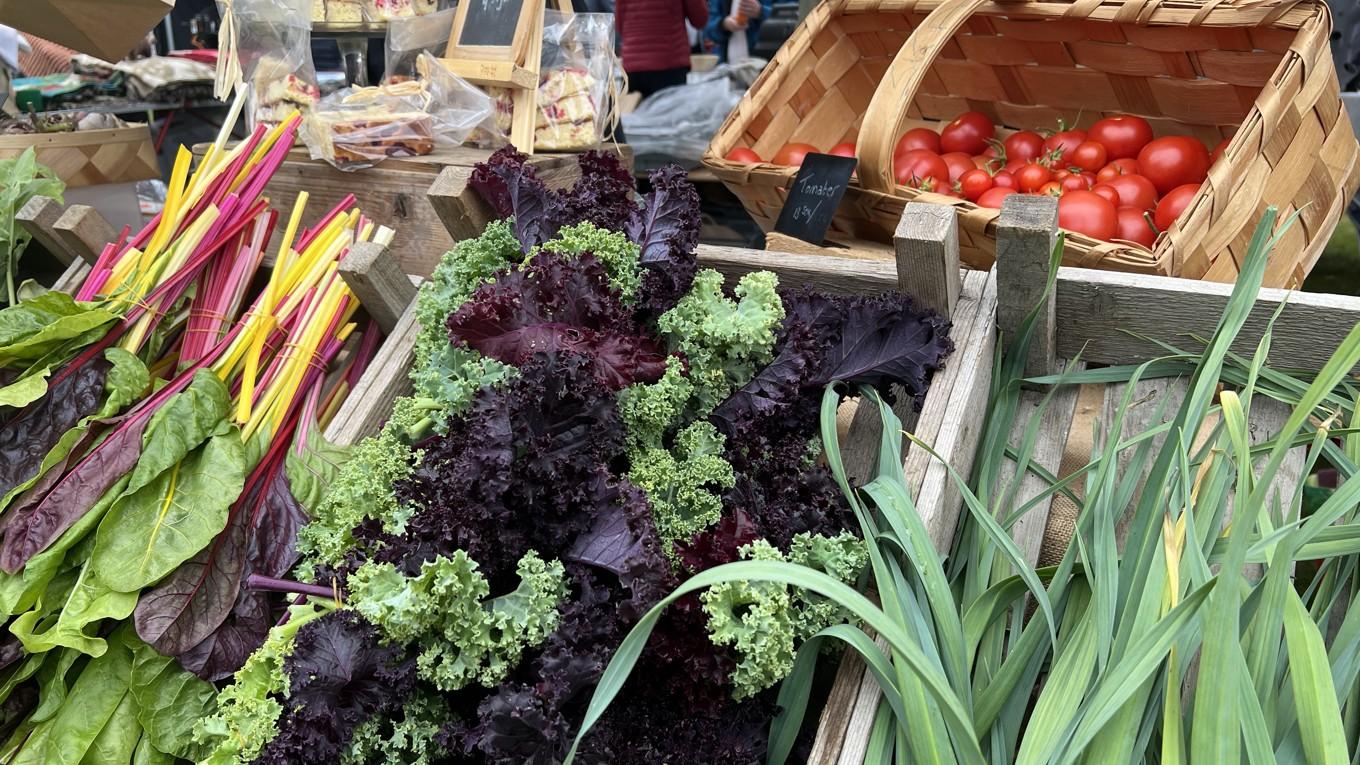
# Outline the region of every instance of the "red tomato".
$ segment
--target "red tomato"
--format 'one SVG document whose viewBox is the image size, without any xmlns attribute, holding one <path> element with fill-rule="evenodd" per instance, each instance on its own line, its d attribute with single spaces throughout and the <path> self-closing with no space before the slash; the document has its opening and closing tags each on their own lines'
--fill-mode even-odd
<svg viewBox="0 0 1360 765">
<path fill-rule="evenodd" d="M 914 128 L 909 130 L 900 137 L 894 152 L 895 156 L 914 150 L 923 149 L 937 153 L 941 151 L 940 137 L 937 132 L 928 128 Z"/>
<path fill-rule="evenodd" d="M 1140 175 L 1122 175 L 1105 182 L 1105 184 L 1115 189 L 1119 195 L 1119 206 L 1129 206 L 1141 209 L 1150 209 L 1156 204 L 1157 196 L 1157 191 L 1148 179 Z"/>
<path fill-rule="evenodd" d="M 940 156 L 948 167 L 949 173 L 949 178 L 951 182 L 957 181 L 965 173 L 978 168 L 970 155 L 958 152 L 951 152 Z"/>
<path fill-rule="evenodd" d="M 1065 166 L 1069 164 L 1070 155 L 1079 145 L 1087 140 L 1087 132 L 1080 130 L 1068 130 L 1051 135 L 1045 142 L 1045 153 L 1056 156 L 1057 160 L 1056 164 Z"/>
<path fill-rule="evenodd" d="M 773 164 L 792 166 L 801 166 L 805 157 L 809 153 L 815 153 L 819 150 L 810 144 L 802 143 L 791 143 L 783 146 L 776 154 L 772 160 Z"/>
<path fill-rule="evenodd" d="M 852 142 L 842 142 L 831 148 L 827 153 L 831 155 L 852 158 L 856 156 L 856 145 Z"/>
<path fill-rule="evenodd" d="M 1091 191 L 1098 194 L 1117 206 L 1120 204 L 1121 199 L 1118 191 L 1112 186 L 1107 183 L 1099 183 L 1091 188 Z"/>
<path fill-rule="evenodd" d="M 1149 212 L 1131 207 L 1120 207 L 1117 211 L 1117 227 L 1115 239 L 1133 242 L 1151 248 L 1155 242 L 1157 234 L 1148 221 Z"/>
<path fill-rule="evenodd" d="M 981 207 L 996 209 L 1000 209 L 1003 203 L 1004 198 L 1018 192 L 1010 188 L 995 187 L 983 193 L 981 197 L 977 200 L 977 204 Z"/>
<path fill-rule="evenodd" d="M 993 186 L 1001 188 L 1017 189 L 1017 183 L 1013 173 L 1006 170 L 1001 170 L 992 175 Z"/>
<path fill-rule="evenodd" d="M 1128 115 L 1118 115 L 1100 120 L 1091 126 L 1087 139 L 1103 144 L 1110 159 L 1135 158 L 1141 149 L 1153 139 L 1153 130 L 1147 121 L 1139 117 Z"/>
<path fill-rule="evenodd" d="M 1059 225 L 1064 228 L 1102 240 L 1108 240 L 1115 235 L 1117 228 L 1117 208 L 1105 198 L 1092 191 L 1070 191 L 1063 195 L 1059 202 Z"/>
<path fill-rule="evenodd" d="M 1088 140 L 1078 145 L 1069 155 L 1068 160 L 1071 165 L 1084 171 L 1096 172 L 1106 164 L 1107 153 L 1103 145 L 1094 141 Z"/>
<path fill-rule="evenodd" d="M 940 146 L 944 152 L 962 152 L 970 154 L 982 153 L 987 147 L 987 140 L 993 137 L 995 129 L 989 117 L 979 112 L 971 111 L 962 114 L 942 129 L 940 135 Z"/>
<path fill-rule="evenodd" d="M 1060 180 L 1061 187 L 1064 191 L 1077 190 L 1086 190 L 1091 188 L 1091 185 L 1085 177 L 1081 175 L 1070 175 Z"/>
<path fill-rule="evenodd" d="M 1200 187 L 1199 182 L 1180 186 L 1167 193 L 1157 205 L 1154 217 L 1155 224 L 1159 229 L 1164 231 L 1170 228 L 1181 215 L 1197 193 Z"/>
<path fill-rule="evenodd" d="M 962 192 L 965 198 L 971 201 L 976 201 L 987 191 L 995 186 L 993 177 L 984 169 L 974 169 L 963 174 L 959 180 Z"/>
<path fill-rule="evenodd" d="M 1037 194 L 1058 197 L 1063 196 L 1064 190 L 1062 184 L 1057 181 L 1049 181 L 1038 189 Z"/>
<path fill-rule="evenodd" d="M 1131 158 L 1120 158 L 1110 162 L 1102 168 L 1097 174 L 1097 178 L 1098 182 L 1105 182 L 1112 178 L 1122 175 L 1139 173 L 1139 168 L 1136 160 Z"/>
<path fill-rule="evenodd" d="M 1048 167 L 1031 162 L 1024 165 L 1016 174 L 1016 179 L 1019 190 L 1027 192 L 1033 192 L 1038 190 L 1052 179 L 1052 174 Z"/>
<path fill-rule="evenodd" d="M 922 182 L 928 179 L 935 179 L 939 186 L 947 185 L 949 181 L 949 167 L 939 155 L 928 150 L 916 149 L 899 155 L 894 159 L 895 176 L 897 184 L 919 187 Z"/>
<path fill-rule="evenodd" d="M 1187 184 L 1199 184 L 1206 178 L 1209 165 L 1209 152 L 1199 140 L 1186 136 L 1171 136 L 1156 139 L 1146 145 L 1138 154 L 1138 163 L 1142 175 L 1152 182 L 1159 194 L 1165 194 L 1178 187 Z"/>
<path fill-rule="evenodd" d="M 1216 147 L 1210 152 L 1210 164 L 1211 166 L 1216 163 L 1226 149 L 1232 138 L 1226 138 L 1216 145 Z"/>
<path fill-rule="evenodd" d="M 730 161 L 748 164 L 755 164 L 764 161 L 752 149 L 742 147 L 732 149 L 726 156 L 726 159 Z"/>
<path fill-rule="evenodd" d="M 1031 161 L 1041 156 L 1044 150 L 1044 138 L 1034 131 L 1019 131 L 1006 138 L 1004 142 L 1006 157 L 1011 160 Z"/>
</svg>

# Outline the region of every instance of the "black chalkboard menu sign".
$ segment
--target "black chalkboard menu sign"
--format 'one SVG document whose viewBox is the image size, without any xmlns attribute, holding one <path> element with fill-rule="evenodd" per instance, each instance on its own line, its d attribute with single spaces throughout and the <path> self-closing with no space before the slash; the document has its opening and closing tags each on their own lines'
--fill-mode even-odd
<svg viewBox="0 0 1360 765">
<path fill-rule="evenodd" d="M 522 9 L 523 0 L 464 0 L 467 4 L 466 14 L 457 44 L 461 46 L 486 46 L 509 47 L 513 44 Z"/>
<path fill-rule="evenodd" d="M 777 232 L 817 245 L 821 245 L 844 195 L 857 164 L 856 158 L 810 153 L 804 159 L 775 226 Z"/>
</svg>

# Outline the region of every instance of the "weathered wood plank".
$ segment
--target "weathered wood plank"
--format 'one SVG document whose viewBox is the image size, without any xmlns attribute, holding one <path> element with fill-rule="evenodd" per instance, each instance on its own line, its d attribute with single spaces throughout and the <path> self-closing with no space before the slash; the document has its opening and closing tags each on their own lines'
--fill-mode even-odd
<svg viewBox="0 0 1360 765">
<path fill-rule="evenodd" d="M 391 336 L 401 318 L 416 296 L 416 287 L 390 255 L 388 248 L 375 242 L 357 242 L 351 246 L 339 265 L 339 273 L 349 287 L 355 294 L 365 309 L 387 335 Z"/>
<path fill-rule="evenodd" d="M 1056 311 L 1058 356 L 1071 358 L 1078 353 L 1091 364 L 1134 364 L 1165 355 L 1165 350 L 1139 336 L 1155 338 L 1195 352 L 1202 347 L 1188 336 L 1210 337 L 1233 289 L 1233 285 L 1086 269 L 1062 268 L 1058 273 Z M 1276 369 L 1319 370 L 1360 318 L 1360 297 L 1291 292 L 1277 289 L 1263 289 L 1232 348 L 1250 358 L 1272 314 L 1283 301 L 1287 303 L 1273 329 L 1269 363 Z"/>
<path fill-rule="evenodd" d="M 844 744 L 835 761 L 836 765 L 862 765 L 873 725 L 882 694 L 876 678 L 866 670 L 861 673 L 857 694 L 847 723 Z M 875 644 L 886 652 L 888 648 L 886 641 L 880 636 L 875 636 Z M 810 765 L 815 761 L 810 760 Z"/>
<path fill-rule="evenodd" d="M 1045 391 L 1021 390 L 1015 423 L 1007 442 L 1018 450 L 1034 416 L 1040 417 L 1036 441 L 1029 458 L 1030 464 L 1042 468 L 1052 475 L 1058 475 L 1064 454 L 1080 388 L 1073 385 L 1056 389 L 1043 412 L 1039 411 L 1048 395 Z M 1011 527 L 1011 536 L 1030 566 L 1035 566 L 1038 561 L 1050 512 L 1051 500 L 1037 504 Z M 1027 470 L 1015 490 L 1013 502 L 1007 508 L 1019 508 L 1048 489 L 1048 481 Z M 1006 492 L 1014 478 L 1017 462 L 1007 459 L 998 476 L 995 492 Z M 1079 363 L 1071 371 L 1078 371 L 1086 365 Z M 1071 362 L 1059 361 L 1064 369 Z"/>
<path fill-rule="evenodd" d="M 90 265 L 82 260 L 76 259 L 68 265 L 65 271 L 52 286 L 53 291 L 65 292 L 73 294 L 83 282 L 92 269 Z"/>
<path fill-rule="evenodd" d="M 961 288 L 957 216 L 953 207 L 912 202 L 907 204 L 894 236 L 899 288 L 915 297 L 919 304 L 944 316 L 952 316 Z"/>
<path fill-rule="evenodd" d="M 67 250 L 89 263 L 94 264 L 107 244 L 116 240 L 117 233 L 104 217 L 95 208 L 84 205 L 70 205 L 54 224 L 53 231 L 56 237 L 66 246 Z"/>
<path fill-rule="evenodd" d="M 976 317 L 963 338 L 955 335 L 957 350 L 931 384 L 937 395 L 928 395 L 918 420 L 916 436 L 929 445 L 962 476 L 970 476 L 982 429 L 992 375 L 996 337 L 995 312 L 997 301 L 997 283 L 994 270 L 986 276 L 981 286 Z M 906 453 L 904 471 L 918 509 L 936 547 L 943 554 L 951 544 L 962 500 L 959 490 L 943 464 L 917 446 L 911 446 Z M 977 284 L 978 273 L 964 282 L 964 295 Z"/>
<path fill-rule="evenodd" d="M 55 233 L 55 225 L 64 211 L 62 205 L 48 197 L 35 197 L 26 203 L 17 214 L 15 220 L 27 230 L 33 239 L 64 265 L 69 265 L 78 258 Z"/>
<path fill-rule="evenodd" d="M 416 303 L 412 301 L 392 332 L 388 336 L 368 367 L 335 416 L 324 436 L 333 443 L 349 445 L 377 433 L 390 414 L 396 398 L 411 394 L 412 388 L 408 375 L 414 356 L 415 339 L 419 329 L 416 313 Z"/>
<path fill-rule="evenodd" d="M 999 284 L 998 327 L 1004 337 L 1014 338 L 1028 315 L 1036 306 L 1042 304 L 1030 340 L 1025 370 L 1030 376 L 1051 374 L 1056 369 L 1055 302 L 1046 294 L 1047 278 L 1057 235 L 1057 198 L 1015 194 L 1004 199 L 997 230 L 997 270 Z"/>
<path fill-rule="evenodd" d="M 733 283 L 743 275 L 756 270 L 768 270 L 778 274 L 781 287 L 792 288 L 808 286 L 818 290 L 839 294 L 876 293 L 898 289 L 896 265 L 892 260 L 875 261 L 817 255 L 803 255 L 791 253 L 774 253 L 742 248 L 699 244 L 697 251 L 700 267 L 716 269 Z"/>
</svg>

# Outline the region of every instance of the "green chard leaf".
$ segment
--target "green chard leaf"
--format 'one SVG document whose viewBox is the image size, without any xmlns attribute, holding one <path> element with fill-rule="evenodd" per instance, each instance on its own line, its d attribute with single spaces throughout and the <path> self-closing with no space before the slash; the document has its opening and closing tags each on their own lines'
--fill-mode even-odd
<svg viewBox="0 0 1360 765">
<path fill-rule="evenodd" d="M 106 309 L 75 301 L 70 295 L 59 292 L 50 292 L 0 311 L 0 367 L 10 367 L 38 360 L 73 341 L 72 346 L 78 347 L 102 337 L 109 326 L 118 319 L 117 315 Z"/>
<path fill-rule="evenodd" d="M 212 542 L 225 526 L 230 507 L 244 487 L 246 469 L 244 447 L 236 427 L 221 427 L 207 442 L 136 489 L 126 492 L 113 506 L 99 527 L 91 560 L 101 579 L 116 591 L 134 593 L 161 579 Z M 128 486 L 136 486 L 143 463 L 139 462 Z"/>
<path fill-rule="evenodd" d="M 352 457 L 353 448 L 333 444 L 326 440 L 314 422 L 307 430 L 301 449 L 291 448 L 287 452 L 285 470 L 293 496 L 310 516 L 314 516 L 328 487 L 333 483 L 342 466 Z"/>
<path fill-rule="evenodd" d="M 163 656 L 129 632 L 124 637 L 133 651 L 132 692 L 138 705 L 137 717 L 148 741 L 159 752 L 185 759 L 196 759 L 205 753 L 193 743 L 193 728 L 198 721 L 212 714 L 216 707 L 216 693 L 212 685 L 183 670 L 175 659 Z"/>
</svg>

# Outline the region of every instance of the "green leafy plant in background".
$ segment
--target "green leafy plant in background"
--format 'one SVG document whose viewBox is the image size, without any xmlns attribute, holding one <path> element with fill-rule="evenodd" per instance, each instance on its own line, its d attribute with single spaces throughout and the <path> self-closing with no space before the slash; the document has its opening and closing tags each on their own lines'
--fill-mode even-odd
<svg viewBox="0 0 1360 765">
<path fill-rule="evenodd" d="M 16 223 L 16 215 L 34 197 L 49 197 L 61 203 L 65 185 L 50 169 L 38 163 L 34 150 L 30 147 L 16 158 L 0 159 L 0 211 L 0 272 L 3 272 L 5 288 L 3 305 L 14 305 L 20 300 L 15 280 L 19 260 L 31 236 Z"/>
<path fill-rule="evenodd" d="M 771 727 L 768 763 L 785 762 L 805 719 L 814 669 L 825 643 L 842 643 L 859 653 L 884 692 L 864 761 L 874 763 L 1107 763 L 1352 762 L 1360 742 L 1360 433 L 1356 419 L 1360 391 L 1349 374 L 1360 360 L 1360 326 L 1350 332 L 1320 371 L 1305 377 L 1269 368 L 1270 327 L 1249 359 L 1230 351 L 1260 288 L 1277 218 L 1271 208 L 1253 238 L 1242 272 L 1215 332 L 1196 353 L 1166 345 L 1166 356 L 1137 366 L 1105 368 L 1033 380 L 1055 386 L 1126 381 L 1129 390 L 1089 462 L 1061 482 L 1028 464 L 1039 428 L 1028 426 L 1018 446 L 1007 443 L 1016 423 L 1031 317 L 997 365 L 985 429 L 971 482 L 950 469 L 966 506 L 949 556 L 936 554 L 902 474 L 901 423 L 872 390 L 861 390 L 862 405 L 876 407 L 885 425 L 876 475 L 862 487 L 851 487 L 841 463 L 835 418 L 841 392 L 829 385 L 821 409 L 826 458 L 868 539 L 868 570 L 878 603 L 825 571 L 782 560 L 745 560 L 702 571 L 654 607 L 624 640 L 598 685 L 577 740 L 585 738 L 624 684 L 664 608 L 691 592 L 771 582 L 810 592 L 845 611 L 849 620 L 823 628 L 800 646 L 778 697 L 782 712 Z M 1008 533 L 1016 520 L 1077 482 L 1085 484 L 1075 533 L 1059 565 L 1036 571 L 1023 562 Z M 1168 375 L 1188 379 L 1188 394 L 1167 422 L 1120 441 L 1136 381 Z M 1307 473 L 1324 457 L 1340 473 L 1340 487 L 1307 515 L 1300 513 L 1302 487 L 1280 496 L 1274 480 L 1289 450 L 1308 446 Z M 1280 434 L 1252 445 L 1246 427 L 1254 400 L 1277 399 L 1293 409 Z M 998 480 L 1008 459 L 1048 481 L 1047 491 L 1020 505 L 1015 482 Z M 1306 586 L 1293 580 L 1296 562 L 1321 561 Z M 1114 529 L 1124 520 L 1129 533 L 1121 548 Z"/>
</svg>

